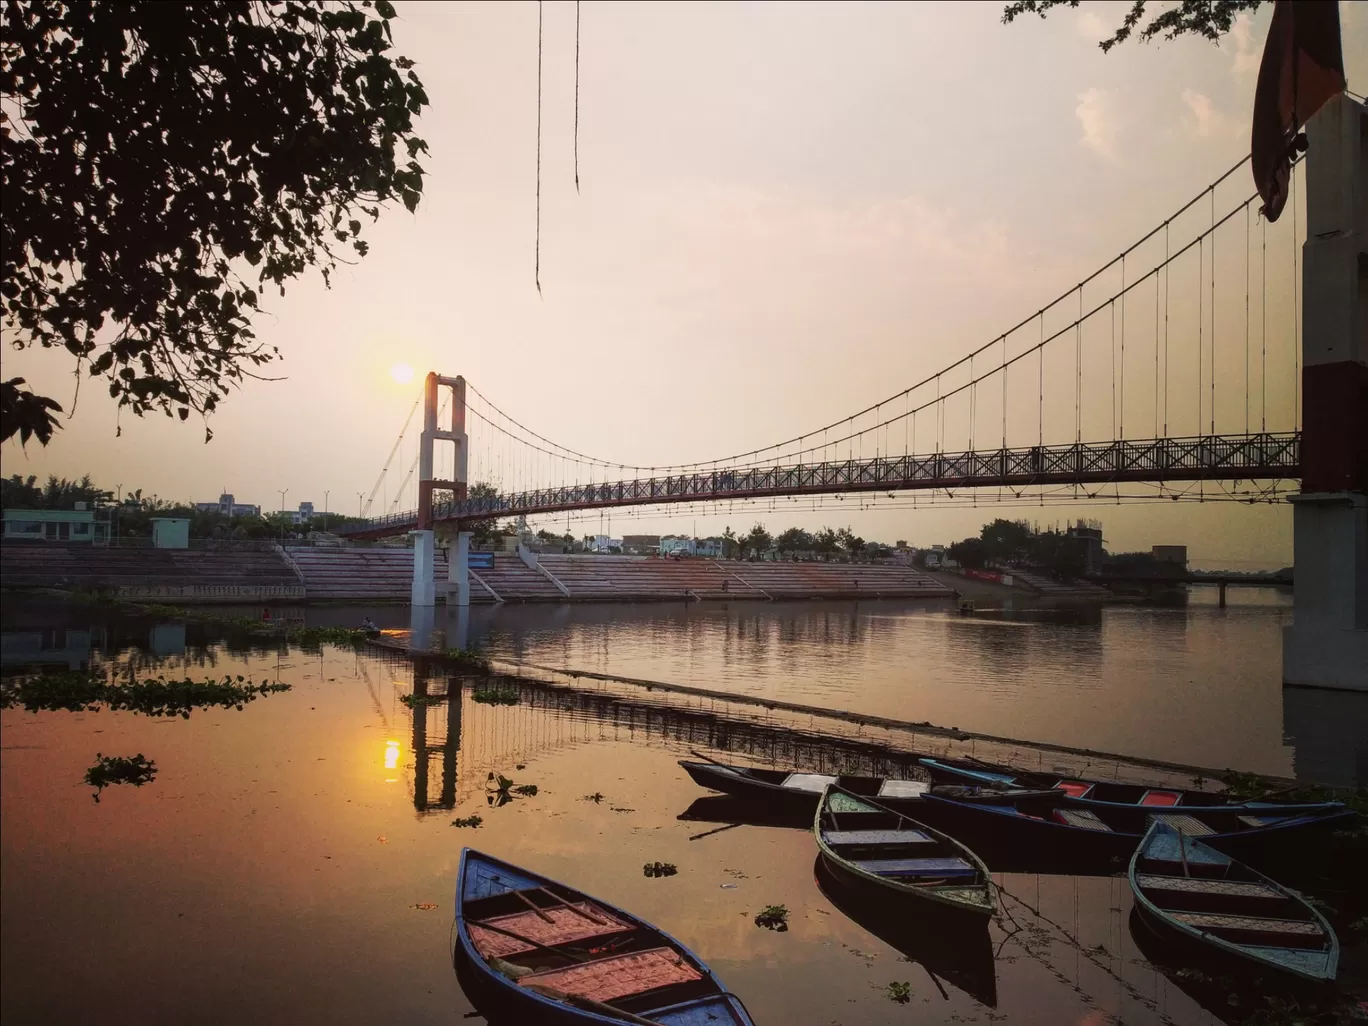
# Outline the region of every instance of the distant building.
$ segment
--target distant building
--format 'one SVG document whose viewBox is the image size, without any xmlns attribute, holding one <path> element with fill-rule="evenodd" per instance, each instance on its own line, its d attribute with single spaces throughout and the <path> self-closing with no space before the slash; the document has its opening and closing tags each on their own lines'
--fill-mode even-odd
<svg viewBox="0 0 1368 1026">
<path fill-rule="evenodd" d="M 84 502 L 76 504 L 73 510 L 29 510 L 7 509 L 3 511 L 3 537 L 7 540 L 21 540 L 51 542 L 80 542 L 103 545 L 109 541 L 109 522 L 105 519 L 97 518 L 95 510 L 88 509 Z"/>
<path fill-rule="evenodd" d="M 940 544 L 935 544 L 925 551 L 925 566 L 929 569 L 938 569 L 942 567 L 946 561 L 945 550 L 945 546 Z"/>
<path fill-rule="evenodd" d="M 292 524 L 297 525 L 311 520 L 315 514 L 313 502 L 301 502 L 297 510 L 289 512 L 289 516 Z"/>
<path fill-rule="evenodd" d="M 676 555 L 685 556 L 692 556 L 697 554 L 697 544 L 695 539 L 681 536 L 667 536 L 660 539 L 659 551 L 662 556 Z"/>
<path fill-rule="evenodd" d="M 217 512 L 223 515 L 232 517 L 245 516 L 260 517 L 262 508 L 258 505 L 242 504 L 236 503 L 233 493 L 222 493 L 217 502 L 202 502 L 193 504 L 196 510 L 202 512 Z"/>
<path fill-rule="evenodd" d="M 659 552 L 661 547 L 661 537 L 654 535 L 624 535 L 621 541 L 621 548 L 624 554 L 646 555 Z"/>
<path fill-rule="evenodd" d="M 1156 545 L 1151 547 L 1151 558 L 1157 562 L 1177 565 L 1186 571 L 1188 564 L 1187 550 L 1185 545 Z"/>
<path fill-rule="evenodd" d="M 1083 559 L 1084 573 L 1095 573 L 1102 565 L 1104 540 L 1100 521 L 1080 520 L 1069 526 L 1066 533 L 1069 538 L 1077 539 Z"/>
</svg>

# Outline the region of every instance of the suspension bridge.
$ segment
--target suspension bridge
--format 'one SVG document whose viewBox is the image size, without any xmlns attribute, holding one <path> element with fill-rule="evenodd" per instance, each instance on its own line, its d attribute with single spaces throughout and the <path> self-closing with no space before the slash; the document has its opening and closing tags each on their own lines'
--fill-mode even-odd
<svg viewBox="0 0 1368 1026">
<path fill-rule="evenodd" d="M 987 501 L 1033 504 L 1186 500 L 1294 503 L 1298 620 L 1285 639 L 1285 679 L 1368 689 L 1368 293 L 1368 108 L 1343 95 L 1326 106 L 1309 125 L 1310 151 L 1293 169 L 1289 212 L 1272 225 L 1261 216 L 1243 159 L 1108 262 L 1013 326 L 893 395 L 783 441 L 709 460 L 666 466 L 646 466 L 595 457 L 549 439 L 503 411 L 464 378 L 430 373 L 363 512 L 364 520 L 340 531 L 354 538 L 414 535 L 414 606 L 434 604 L 432 569 L 436 544 L 450 545 L 450 601 L 467 606 L 470 527 L 489 518 L 553 516 L 634 507 L 788 499 L 813 504 L 852 493 L 881 503 Z M 420 405 L 424 413 L 415 458 L 388 507 L 368 517 Z"/>
</svg>

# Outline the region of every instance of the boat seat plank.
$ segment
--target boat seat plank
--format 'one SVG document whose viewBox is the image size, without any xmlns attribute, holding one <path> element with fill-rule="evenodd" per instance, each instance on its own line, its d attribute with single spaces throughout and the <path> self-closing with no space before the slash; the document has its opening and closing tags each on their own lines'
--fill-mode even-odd
<svg viewBox="0 0 1368 1026">
<path fill-rule="evenodd" d="M 1151 839 L 1144 851 L 1145 859 L 1179 865 L 1182 861 L 1176 833 L 1165 833 Z M 1215 866 L 1229 866 L 1232 860 L 1222 853 L 1187 836 L 1185 842 L 1186 861 L 1190 865 Z"/>
<path fill-rule="evenodd" d="M 901 830 L 885 829 L 883 830 L 845 830 L 824 832 L 824 838 L 830 845 L 894 845 L 933 842 L 932 838 L 918 830 Z"/>
<path fill-rule="evenodd" d="M 1190 877 L 1179 877 L 1139 873 L 1135 878 L 1141 889 L 1174 892 L 1211 894 L 1238 897 L 1286 900 L 1287 896 L 1273 887 L 1262 883 L 1246 881 L 1236 881 Z"/>
<path fill-rule="evenodd" d="M 838 791 L 829 795 L 826 802 L 826 809 L 831 812 L 846 814 L 854 813 L 886 815 L 879 809 L 843 792 Z"/>
<path fill-rule="evenodd" d="M 1075 798 L 1082 798 L 1087 797 L 1092 790 L 1094 785 L 1090 783 L 1081 781 L 1060 780 L 1056 785 L 1057 788 L 1061 789 L 1069 796 Z"/>
<path fill-rule="evenodd" d="M 1323 932 L 1320 926 L 1312 921 L 1289 920 L 1218 913 L 1187 911 L 1167 911 L 1165 914 L 1177 921 L 1202 930 L 1235 930 L 1254 933 L 1277 934 L 1292 936 L 1321 936 Z"/>
<path fill-rule="evenodd" d="M 1055 809 L 1054 815 L 1058 822 L 1068 826 L 1102 832 L 1112 832 L 1111 828 L 1094 813 L 1088 810 L 1066 809 Z"/>
<path fill-rule="evenodd" d="M 1178 813 L 1164 813 L 1150 815 L 1150 823 L 1156 822 L 1162 822 L 1189 837 L 1198 837 L 1214 835 L 1216 831 L 1199 820 L 1189 815 Z"/>
<path fill-rule="evenodd" d="M 944 857 L 942 858 L 922 858 L 855 860 L 849 860 L 853 864 L 866 871 L 882 876 L 930 876 L 939 877 L 962 876 L 973 876 L 977 874 L 977 870 L 963 859 L 956 857 Z"/>
<path fill-rule="evenodd" d="M 833 775 L 794 772 L 785 777 L 781 786 L 787 789 L 804 791 L 819 794 L 823 792 L 827 786 L 837 782 L 837 777 Z"/>
<path fill-rule="evenodd" d="M 662 947 L 618 955 L 564 967 L 545 970 L 518 978 L 518 985 L 525 987 L 530 984 L 551 987 L 558 991 L 604 1003 L 672 985 L 702 980 L 703 976 L 671 948 Z"/>
<path fill-rule="evenodd" d="M 1246 826 L 1253 828 L 1258 828 L 1272 825 L 1280 822 L 1290 817 L 1283 815 L 1270 815 L 1266 816 L 1246 815 L 1237 816 L 1238 821 Z"/>
<path fill-rule="evenodd" d="M 1244 945 L 1244 950 L 1254 956 L 1295 969 L 1314 978 L 1321 977 L 1325 972 L 1330 956 L 1330 952 L 1306 949 L 1296 949 L 1257 945 Z"/>
<path fill-rule="evenodd" d="M 516 890 L 536 890 L 541 883 L 535 878 L 481 862 L 476 862 L 468 867 L 462 896 L 462 900 L 468 902 L 500 895 Z"/>
<path fill-rule="evenodd" d="M 532 910 L 487 919 L 489 925 L 514 933 L 543 945 L 552 946 L 631 931 L 634 927 L 612 916 L 601 908 L 580 901 L 575 907 L 607 921 L 601 925 L 567 907 L 554 907 L 541 910 L 552 920 L 548 922 Z M 473 921 L 468 925 L 472 940 L 482 956 L 504 958 L 536 950 L 534 946 L 493 930 L 483 929 L 481 923 Z"/>
<path fill-rule="evenodd" d="M 878 797 L 919 797 L 926 793 L 930 786 L 927 782 L 915 780 L 904 780 L 886 779 L 881 783 L 878 793 Z"/>
</svg>

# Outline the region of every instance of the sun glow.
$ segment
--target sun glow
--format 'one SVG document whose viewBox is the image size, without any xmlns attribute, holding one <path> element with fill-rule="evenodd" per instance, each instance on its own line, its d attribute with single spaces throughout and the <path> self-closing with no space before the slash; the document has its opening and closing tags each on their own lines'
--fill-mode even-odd
<svg viewBox="0 0 1368 1026">
<path fill-rule="evenodd" d="M 401 384 L 407 384 L 413 379 L 414 373 L 413 368 L 408 363 L 396 363 L 390 369 L 390 374 L 394 381 Z"/>
</svg>

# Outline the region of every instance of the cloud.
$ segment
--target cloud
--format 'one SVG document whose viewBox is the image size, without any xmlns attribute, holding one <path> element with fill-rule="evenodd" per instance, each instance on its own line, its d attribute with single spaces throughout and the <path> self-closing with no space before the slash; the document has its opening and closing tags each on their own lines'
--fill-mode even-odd
<svg viewBox="0 0 1368 1026">
<path fill-rule="evenodd" d="M 1242 126 L 1216 108 L 1209 96 L 1186 88 L 1182 94 L 1182 98 L 1189 111 L 1180 120 L 1187 135 L 1197 138 L 1236 136 L 1240 134 Z"/>
<path fill-rule="evenodd" d="M 1114 97 L 1106 90 L 1094 87 L 1078 95 L 1078 105 L 1075 112 L 1082 129 L 1081 142 L 1100 156 L 1108 160 L 1117 160 L 1116 146 L 1119 138 L 1119 126 Z"/>
<path fill-rule="evenodd" d="M 1093 43 L 1097 43 L 1113 35 L 1113 31 L 1107 28 L 1099 15 L 1092 11 L 1084 11 L 1075 21 L 1076 30 L 1080 36 Z"/>
<path fill-rule="evenodd" d="M 1253 19 L 1249 14 L 1240 14 L 1234 20 L 1228 39 L 1222 43 L 1222 49 L 1230 53 L 1232 58 L 1232 71 L 1236 76 L 1243 76 L 1257 72 L 1262 56 L 1260 42 L 1254 38 Z"/>
</svg>

